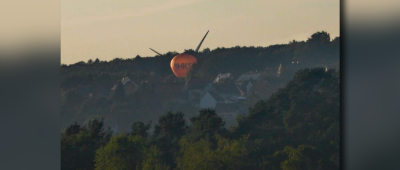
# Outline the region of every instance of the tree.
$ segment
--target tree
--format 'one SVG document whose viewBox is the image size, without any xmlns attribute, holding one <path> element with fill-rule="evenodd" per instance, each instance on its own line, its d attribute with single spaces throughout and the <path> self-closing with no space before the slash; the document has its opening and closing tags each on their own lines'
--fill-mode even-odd
<svg viewBox="0 0 400 170">
<path fill-rule="evenodd" d="M 164 139 L 168 138 L 171 142 L 175 142 L 180 140 L 178 139 L 185 134 L 186 128 L 187 128 L 186 123 L 183 117 L 184 116 L 182 112 L 178 112 L 174 113 L 170 111 L 160 117 L 157 125 L 155 125 L 155 129 L 154 134 L 157 139 Z"/>
<path fill-rule="evenodd" d="M 104 132 L 103 124 L 103 120 L 100 121 L 96 119 L 91 121 L 87 124 L 82 127 L 76 124 L 71 125 L 62 135 L 61 142 L 61 159 L 62 169 L 65 170 L 90 169 L 94 169 L 94 163 L 95 153 L 97 149 L 104 145 L 108 142 L 110 138 L 112 133 L 110 130 Z"/>
<path fill-rule="evenodd" d="M 313 169 L 319 167 L 323 169 L 339 169 L 338 163 L 340 150 L 340 91 L 339 75 L 333 70 L 325 72 L 324 68 L 315 68 L 313 69 L 305 69 L 299 70 L 291 81 L 287 84 L 285 88 L 279 90 L 266 101 L 260 101 L 250 109 L 249 114 L 239 119 L 239 126 L 236 128 L 233 136 L 239 136 L 245 134 L 249 134 L 253 140 L 263 139 L 260 155 L 255 156 L 254 158 L 271 155 L 279 148 L 283 148 L 289 146 L 295 146 L 306 145 L 317 149 L 312 153 L 319 156 L 307 156 L 311 160 L 318 160 L 315 162 L 307 163 L 307 167 L 301 163 L 301 168 L 306 168 L 310 166 Z M 294 159 L 286 162 L 285 168 L 288 169 L 300 166 Z M 277 162 L 274 158 L 270 158 L 269 162 Z M 290 147 L 286 152 L 290 152 Z"/>
<path fill-rule="evenodd" d="M 185 134 L 187 128 L 183 113 L 180 112 L 174 113 L 170 111 L 160 117 L 158 123 L 155 127 L 153 139 L 156 144 L 161 150 L 163 156 L 163 160 L 173 169 L 176 165 L 175 164 L 175 155 L 179 149 L 179 141 L 181 137 Z"/>
<path fill-rule="evenodd" d="M 101 62 L 100 61 L 98 58 L 96 58 L 93 64 L 97 64 Z"/>
<path fill-rule="evenodd" d="M 202 53 L 210 53 L 212 51 L 208 48 L 204 48 L 202 51 Z"/>
<path fill-rule="evenodd" d="M 340 43 L 340 37 L 335 37 L 332 41 L 332 43 Z"/>
<path fill-rule="evenodd" d="M 143 58 L 139 55 L 138 55 L 133 59 L 136 61 L 141 61 L 142 59 Z"/>
<path fill-rule="evenodd" d="M 124 134 L 120 134 L 111 138 L 110 142 L 106 145 L 100 148 L 96 151 L 96 155 L 95 160 L 96 170 L 114 170 L 131 169 L 135 169 L 141 167 L 141 163 L 143 160 L 144 155 L 145 145 L 141 137 L 137 136 L 129 136 Z"/>
<path fill-rule="evenodd" d="M 219 117 L 215 111 L 215 110 L 208 109 L 204 109 L 199 111 L 200 115 L 191 118 L 190 120 L 192 124 L 190 128 L 190 132 L 189 136 L 191 141 L 197 141 L 201 139 L 204 139 L 213 143 L 213 144 L 217 144 L 216 143 L 215 135 L 220 134 L 220 135 L 224 133 L 226 129 L 224 128 L 225 122 Z"/>
<path fill-rule="evenodd" d="M 61 144 L 61 169 L 64 170 L 88 169 L 93 169 L 94 167 L 93 159 L 94 157 L 94 152 L 97 148 L 92 144 L 94 143 L 90 135 L 87 131 L 82 131 L 82 132 L 68 136 L 66 135 L 62 135 Z"/>
<path fill-rule="evenodd" d="M 144 159 L 141 166 L 142 168 L 142 170 L 169 170 L 170 168 L 162 161 L 162 157 L 161 153 L 157 147 L 156 146 L 152 146 L 148 148 L 147 148 L 145 152 L 144 153 Z"/>
<path fill-rule="evenodd" d="M 326 31 L 323 31 L 315 33 L 309 38 L 308 38 L 307 42 L 314 44 L 320 44 L 329 43 L 331 39 L 330 40 L 330 36 L 329 33 L 325 32 Z"/>
<path fill-rule="evenodd" d="M 109 127 L 107 131 L 104 130 L 104 119 L 102 118 L 100 122 L 98 119 L 95 119 L 91 121 L 90 120 L 86 126 L 85 124 L 85 126 L 93 139 L 97 141 L 101 141 L 101 139 L 104 139 L 103 144 L 107 142 L 110 138 L 112 134 L 112 133 Z"/>
<path fill-rule="evenodd" d="M 229 140 L 217 135 L 218 145 L 215 149 L 212 146 L 213 144 L 203 139 L 196 142 L 191 142 L 185 137 L 181 139 L 180 144 L 181 146 L 180 155 L 177 159 L 178 169 L 183 169 L 200 170 L 205 169 L 209 170 L 230 169 L 244 169 L 242 170 L 249 169 L 250 162 L 247 158 L 249 152 L 246 146 L 248 143 L 248 137 L 243 137 L 237 140 Z"/>
<path fill-rule="evenodd" d="M 70 136 L 74 134 L 76 134 L 80 133 L 83 128 L 75 122 L 74 124 L 69 126 L 65 131 L 65 135 Z"/>
<path fill-rule="evenodd" d="M 150 121 L 150 123 L 145 125 L 143 122 L 136 122 L 132 124 L 131 129 L 131 135 L 134 136 L 138 135 L 144 138 L 146 138 L 148 135 L 148 130 L 150 129 L 151 123 Z"/>
<path fill-rule="evenodd" d="M 281 166 L 282 170 L 307 170 L 318 169 L 322 167 L 318 167 L 318 157 L 313 153 L 315 149 L 315 147 L 303 145 L 299 145 L 296 149 L 289 146 L 286 146 L 283 151 L 278 151 L 273 155 L 277 156 L 280 154 L 286 155 L 287 159 L 282 162 L 281 161 Z"/>
</svg>

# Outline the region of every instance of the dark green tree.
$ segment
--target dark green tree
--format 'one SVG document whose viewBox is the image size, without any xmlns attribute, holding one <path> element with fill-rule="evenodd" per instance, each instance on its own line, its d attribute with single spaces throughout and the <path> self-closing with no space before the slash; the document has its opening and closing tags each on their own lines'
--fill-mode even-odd
<svg viewBox="0 0 400 170">
<path fill-rule="evenodd" d="M 252 154 L 254 160 L 264 157 L 268 157 L 278 150 L 283 150 L 287 146 L 287 152 L 291 151 L 289 146 L 296 146 L 305 145 L 316 148 L 314 153 L 319 156 L 308 156 L 306 166 L 301 165 L 301 167 L 311 169 L 315 168 L 330 169 L 339 169 L 339 163 L 338 165 L 340 147 L 339 143 L 340 135 L 340 92 L 339 75 L 333 70 L 326 71 L 322 68 L 315 68 L 313 69 L 304 69 L 297 72 L 293 80 L 288 83 L 285 88 L 280 90 L 266 101 L 261 101 L 251 108 L 249 115 L 239 119 L 239 127 L 235 128 L 236 137 L 246 134 L 250 134 L 251 139 L 255 140 L 259 139 L 263 139 L 262 146 L 259 151 Z M 295 167 L 300 164 L 293 163 L 294 159 L 285 162 L 288 169 Z M 268 160 L 263 160 L 268 164 L 272 164 L 271 161 L 276 162 L 284 162 L 284 160 L 269 157 Z M 276 164 L 269 167 L 276 167 Z M 309 160 L 313 160 L 313 162 L 307 162 Z"/>
<path fill-rule="evenodd" d="M 97 64 L 101 62 L 100 61 L 98 58 L 96 58 L 93 64 Z"/>
<path fill-rule="evenodd" d="M 96 152 L 95 162 L 96 166 L 95 170 L 111 170 L 132 169 L 139 169 L 144 158 L 144 151 L 146 147 L 143 141 L 140 136 L 130 136 L 123 134 L 119 134 L 119 135 L 112 137 L 108 144 L 100 148 Z"/>
<path fill-rule="evenodd" d="M 202 139 L 196 142 L 191 142 L 185 137 L 182 138 L 180 142 L 181 148 L 179 157 L 177 159 L 178 169 L 182 169 L 200 170 L 204 169 L 211 170 L 228 169 L 245 170 L 250 169 L 249 162 L 247 158 L 249 151 L 247 147 L 248 141 L 248 137 L 244 137 L 240 139 L 236 140 L 230 140 L 223 138 L 219 136 L 215 136 L 218 140 L 218 146 L 213 148 L 213 144 L 206 140 Z"/>
<path fill-rule="evenodd" d="M 183 113 L 179 112 L 174 113 L 170 111 L 160 117 L 157 125 L 155 125 L 153 140 L 160 150 L 163 156 L 163 160 L 172 168 L 176 168 L 175 160 L 176 154 L 179 150 L 179 141 L 186 131 L 187 127 L 184 117 Z"/>
<path fill-rule="evenodd" d="M 110 130 L 104 131 L 103 125 L 103 120 L 100 121 L 96 119 L 86 124 L 81 128 L 76 124 L 71 125 L 62 135 L 61 142 L 61 169 L 66 170 L 82 170 L 86 169 L 89 170 L 93 170 L 95 166 L 94 161 L 95 155 L 95 151 L 102 146 L 103 146 L 108 142 L 110 138 L 112 133 Z M 78 133 L 76 132 L 80 129 Z"/>
<path fill-rule="evenodd" d="M 140 122 L 136 122 L 132 124 L 131 129 L 131 135 L 134 136 L 138 135 L 144 138 L 146 138 L 148 135 L 148 130 L 150 129 L 151 123 L 151 122 L 147 124 L 143 124 L 145 123 L 138 121 Z"/>
<path fill-rule="evenodd" d="M 315 33 L 309 38 L 308 38 L 307 42 L 314 44 L 320 44 L 329 43 L 331 41 L 329 33 L 325 32 L 326 31 L 323 31 Z"/>
<path fill-rule="evenodd" d="M 204 109 L 199 111 L 199 115 L 191 118 L 190 120 L 192 124 L 189 131 L 190 132 L 189 136 L 191 141 L 197 141 L 201 139 L 204 139 L 211 142 L 211 143 L 216 144 L 216 142 L 215 135 L 219 134 L 220 135 L 224 135 L 222 134 L 226 133 L 226 129 L 224 128 L 225 122 L 219 117 L 215 111 L 215 110 L 208 109 Z"/>
<path fill-rule="evenodd" d="M 71 136 L 71 135 L 80 133 L 83 128 L 75 122 L 74 124 L 69 126 L 65 131 L 65 135 L 67 136 Z"/>
</svg>

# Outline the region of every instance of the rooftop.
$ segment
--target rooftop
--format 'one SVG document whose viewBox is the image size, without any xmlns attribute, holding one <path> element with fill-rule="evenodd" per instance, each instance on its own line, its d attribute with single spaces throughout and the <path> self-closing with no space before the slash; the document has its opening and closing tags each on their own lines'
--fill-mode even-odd
<svg viewBox="0 0 400 170">
<path fill-rule="evenodd" d="M 231 77 L 231 73 L 226 73 L 224 74 L 219 74 L 215 79 L 213 83 L 217 83 L 222 79 L 230 78 Z"/>
<path fill-rule="evenodd" d="M 233 82 L 228 82 L 221 84 L 220 83 L 214 84 L 215 89 L 221 94 L 240 94 L 240 92 L 237 88 L 234 82 L 232 81 Z"/>
<path fill-rule="evenodd" d="M 246 73 L 241 75 L 236 81 L 239 82 L 253 80 L 257 80 L 261 75 L 261 73 L 259 72 L 255 72 L 257 73 Z"/>
<path fill-rule="evenodd" d="M 211 92 L 207 92 L 217 101 L 224 101 L 224 98 L 220 96 L 220 95 L 213 91 L 209 91 Z"/>
</svg>

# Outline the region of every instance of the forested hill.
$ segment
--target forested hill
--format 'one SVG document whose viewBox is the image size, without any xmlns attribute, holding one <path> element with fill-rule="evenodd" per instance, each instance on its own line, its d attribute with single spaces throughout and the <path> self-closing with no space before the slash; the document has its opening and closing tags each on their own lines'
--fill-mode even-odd
<svg viewBox="0 0 400 170">
<path fill-rule="evenodd" d="M 171 71 L 170 61 L 178 52 L 168 52 L 168 53 L 151 57 L 145 57 L 137 56 L 133 58 L 125 59 L 117 58 L 111 61 L 101 61 L 97 59 L 61 66 L 61 119 L 63 129 L 72 123 L 77 122 L 82 124 L 96 118 L 104 118 L 106 126 L 118 126 L 120 131 L 127 131 L 132 121 L 155 122 L 166 111 L 170 110 L 186 112 L 189 117 L 198 114 L 198 109 L 189 104 L 173 103 L 172 99 L 182 99 L 183 82 L 178 80 Z M 197 62 L 188 73 L 187 77 L 196 77 L 205 82 L 211 82 L 221 73 L 231 73 L 233 79 L 229 81 L 231 86 L 231 92 L 223 88 L 226 93 L 238 93 L 234 83 L 237 78 L 244 73 L 251 72 L 260 72 L 268 70 L 276 75 L 266 79 L 267 85 L 261 83 L 255 84 L 255 93 L 258 95 L 248 96 L 248 102 L 244 107 L 251 106 L 258 100 L 265 100 L 277 89 L 292 79 L 297 70 L 305 68 L 312 68 L 319 67 L 339 70 L 340 41 L 339 37 L 332 39 L 327 32 L 318 32 L 313 34 L 305 41 L 292 41 L 287 44 L 274 45 L 267 47 L 246 47 L 218 48 L 211 50 L 207 48 L 197 53 L 192 50 L 186 50 L 185 53 L 191 54 L 197 58 Z M 125 77 L 127 77 L 139 86 L 135 92 L 128 94 L 122 99 L 115 98 L 121 92 L 110 90 Z M 276 74 L 279 66 L 281 74 L 278 78 Z"/>
</svg>

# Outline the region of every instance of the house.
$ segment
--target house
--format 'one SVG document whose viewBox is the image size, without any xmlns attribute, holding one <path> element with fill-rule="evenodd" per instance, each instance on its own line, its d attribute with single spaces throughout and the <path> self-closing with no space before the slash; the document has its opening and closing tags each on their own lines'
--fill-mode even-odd
<svg viewBox="0 0 400 170">
<path fill-rule="evenodd" d="M 245 83 L 251 81 L 255 81 L 263 74 L 260 72 L 250 72 L 248 73 L 242 74 L 235 82 L 235 83 L 237 86 L 241 86 Z"/>
<path fill-rule="evenodd" d="M 225 98 L 225 103 L 242 103 L 247 100 L 247 98 L 242 96 L 232 96 L 230 97 L 226 99 Z"/>
<path fill-rule="evenodd" d="M 190 87 L 187 92 L 189 101 L 190 100 L 194 100 L 202 98 L 206 93 L 211 91 L 215 91 L 214 86 L 213 88 L 212 83 L 207 83 L 209 84 L 201 84 L 194 86 Z"/>
<path fill-rule="evenodd" d="M 257 82 L 253 80 L 249 80 L 249 81 L 244 82 L 239 85 L 236 86 L 240 93 L 240 95 L 244 97 L 249 96 L 249 91 L 252 89 L 253 85 Z"/>
<path fill-rule="evenodd" d="M 259 78 L 263 73 L 264 72 L 251 72 L 243 74 L 235 81 L 235 85 L 236 85 L 238 90 L 240 91 L 242 97 L 243 96 L 248 96 L 249 93 L 248 93 L 250 89 L 251 89 L 253 85 Z"/>
<path fill-rule="evenodd" d="M 199 108 L 205 109 L 206 108 L 214 108 L 216 107 L 218 103 L 225 103 L 225 99 L 220 96 L 219 94 L 214 91 L 209 91 L 211 92 L 206 92 L 205 95 L 201 96 L 200 99 L 199 104 Z"/>
<path fill-rule="evenodd" d="M 139 87 L 138 85 L 129 78 L 128 77 L 124 77 L 123 79 L 122 77 L 121 83 L 124 87 L 125 94 L 129 95 L 130 94 L 134 94 L 132 93 L 136 92 Z M 115 85 L 111 90 L 114 91 L 117 87 L 119 85 Z"/>
<path fill-rule="evenodd" d="M 213 82 L 213 83 L 217 83 L 221 81 L 221 80 L 228 79 L 232 78 L 232 77 L 231 73 L 227 73 L 223 74 L 220 74 L 217 76 Z"/>
<path fill-rule="evenodd" d="M 196 103 L 198 103 L 201 99 L 206 93 L 211 91 L 215 91 L 215 89 L 212 84 L 213 83 L 206 80 L 197 78 L 190 78 L 185 84 L 182 89 L 181 92 L 187 94 L 189 102 L 190 101 Z"/>
<path fill-rule="evenodd" d="M 240 112 L 239 105 L 235 103 L 218 103 L 215 109 L 219 116 L 220 115 L 222 117 L 236 117 Z"/>
<path fill-rule="evenodd" d="M 271 95 L 277 92 L 279 88 L 284 88 L 287 83 L 287 81 L 286 80 L 276 76 L 277 75 L 270 75 L 266 74 L 268 75 L 264 75 L 258 79 L 259 80 L 255 82 L 252 87 L 248 92 L 247 96 L 249 103 L 255 103 L 260 100 L 264 100 L 268 99 Z"/>
<path fill-rule="evenodd" d="M 226 100 L 231 97 L 233 96 L 237 96 L 241 95 L 240 91 L 238 89 L 235 84 L 235 81 L 231 79 L 228 79 L 223 82 L 219 82 L 214 84 L 213 85 L 218 93 L 222 97 Z"/>
<path fill-rule="evenodd" d="M 124 85 L 124 89 L 126 94 L 133 94 L 138 88 L 139 87 L 135 82 L 131 81 L 131 79 L 127 77 L 126 77 L 124 78 L 123 78 L 121 83 Z"/>
<path fill-rule="evenodd" d="M 275 86 L 274 84 L 278 81 L 279 81 L 275 70 L 271 68 L 267 68 L 265 71 L 259 72 L 253 72 L 242 74 L 235 82 L 236 85 L 241 94 L 241 96 L 248 97 L 251 95 L 256 94 L 261 90 L 263 89 L 267 89 Z M 252 90 L 256 85 L 258 90 Z"/>
</svg>

